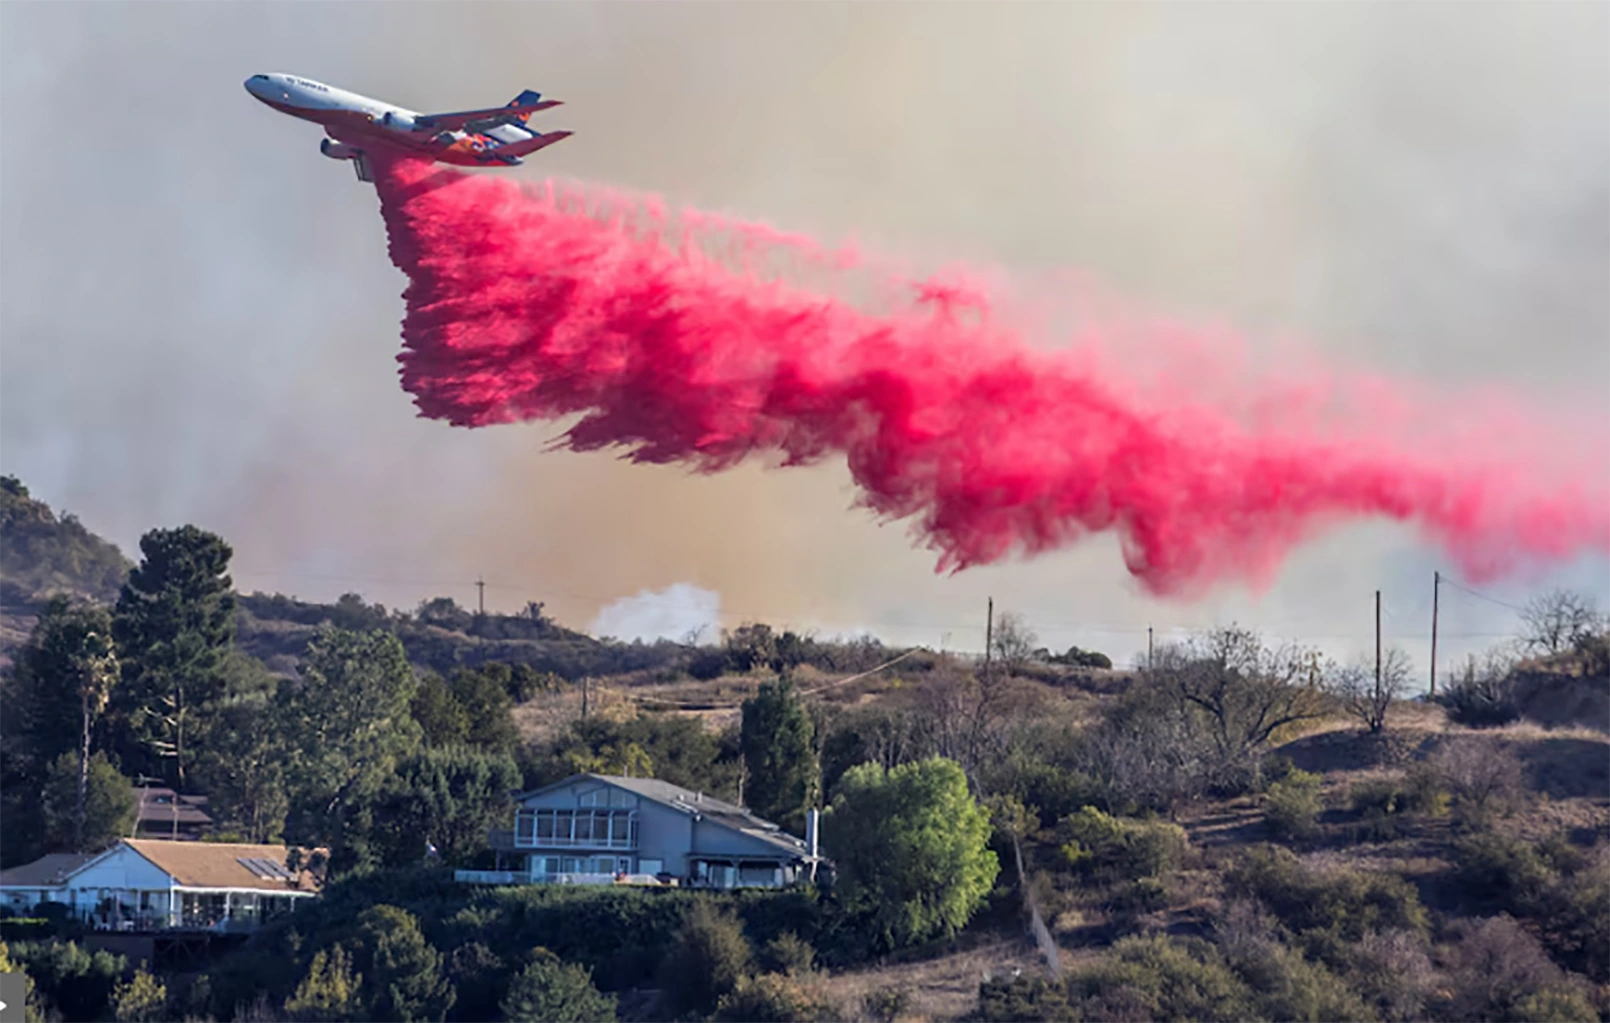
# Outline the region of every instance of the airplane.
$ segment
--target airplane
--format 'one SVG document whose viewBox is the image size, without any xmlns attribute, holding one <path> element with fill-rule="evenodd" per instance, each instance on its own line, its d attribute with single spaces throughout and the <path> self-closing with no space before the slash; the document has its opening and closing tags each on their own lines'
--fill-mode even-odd
<svg viewBox="0 0 1610 1023">
<path fill-rule="evenodd" d="M 530 114 L 560 105 L 562 101 L 541 99 L 540 93 L 526 89 L 504 107 L 431 114 L 415 112 L 294 75 L 275 73 L 255 75 L 245 81 L 245 89 L 262 103 L 291 116 L 321 124 L 328 136 L 321 140 L 320 151 L 332 159 L 352 161 L 359 181 L 374 182 L 373 170 L 367 155 L 369 147 L 387 148 L 459 166 L 515 166 L 524 162 L 520 158 L 571 136 L 572 131 L 537 132 L 526 125 Z"/>
</svg>

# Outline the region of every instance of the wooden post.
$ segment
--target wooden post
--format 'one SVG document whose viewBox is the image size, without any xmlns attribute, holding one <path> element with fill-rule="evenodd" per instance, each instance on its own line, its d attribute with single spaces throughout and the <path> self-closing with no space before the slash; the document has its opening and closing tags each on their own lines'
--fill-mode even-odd
<svg viewBox="0 0 1610 1023">
<path fill-rule="evenodd" d="M 1430 695 L 1435 698 L 1436 692 L 1436 673 L 1438 630 L 1438 600 L 1440 588 L 1440 571 L 1434 571 L 1433 611 L 1432 620 L 1430 656 Z"/>
<path fill-rule="evenodd" d="M 985 675 L 987 679 L 991 663 L 992 641 L 993 601 L 992 597 L 988 598 L 986 628 Z"/>
<path fill-rule="evenodd" d="M 1148 645 L 1147 668 L 1148 672 L 1152 671 L 1153 665 L 1153 628 L 1149 625 L 1147 630 L 1148 636 Z"/>
<path fill-rule="evenodd" d="M 1380 592 L 1378 589 L 1375 593 L 1375 644 L 1376 652 L 1375 683 L 1375 693 L 1379 696 L 1382 684 L 1381 646 L 1381 601 Z"/>
</svg>

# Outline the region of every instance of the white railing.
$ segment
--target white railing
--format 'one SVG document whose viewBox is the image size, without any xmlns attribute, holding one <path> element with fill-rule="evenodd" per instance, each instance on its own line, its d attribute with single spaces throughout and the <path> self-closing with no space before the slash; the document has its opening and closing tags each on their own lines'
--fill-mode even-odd
<svg viewBox="0 0 1610 1023">
<path fill-rule="evenodd" d="M 660 885 L 658 877 L 648 874 L 630 874 L 618 877 L 610 873 L 582 873 L 532 874 L 522 871 L 455 870 L 455 882 L 497 885 L 530 884 L 574 884 L 599 885 L 619 883 L 642 885 Z"/>
<path fill-rule="evenodd" d="M 519 871 L 455 870 L 455 881 L 467 883 L 499 885 L 522 884 L 532 882 L 532 877 L 528 872 Z"/>
<path fill-rule="evenodd" d="M 517 835 L 515 843 L 518 848 L 569 848 L 631 851 L 637 849 L 637 842 L 630 837 L 585 839 L 566 836 L 555 836 L 549 837 L 525 835 Z"/>
</svg>

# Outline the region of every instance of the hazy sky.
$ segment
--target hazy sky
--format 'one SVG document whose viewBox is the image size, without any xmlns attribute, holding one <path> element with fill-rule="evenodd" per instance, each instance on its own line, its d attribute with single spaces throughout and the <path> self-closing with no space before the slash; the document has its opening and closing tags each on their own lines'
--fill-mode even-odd
<svg viewBox="0 0 1610 1023">
<path fill-rule="evenodd" d="M 718 594 L 725 625 L 753 616 L 836 631 L 869 627 L 891 640 L 979 648 L 985 599 L 1024 612 L 1049 646 L 1082 645 L 1126 657 L 1145 646 L 1145 631 L 1240 620 L 1344 650 L 1369 644 L 1375 588 L 1385 591 L 1386 627 L 1423 663 L 1435 554 L 1397 526 L 1360 523 L 1299 552 L 1266 594 L 1228 586 L 1193 604 L 1154 601 L 1139 593 L 1109 536 L 1051 557 L 941 578 L 901 524 L 881 526 L 857 510 L 843 464 L 783 473 L 748 467 L 714 478 L 541 450 L 561 424 L 465 431 L 418 419 L 395 374 L 403 277 L 389 264 L 373 191 L 317 151 L 321 129 L 263 108 L 241 88 L 249 74 L 285 70 L 425 111 L 502 104 L 526 86 L 567 102 L 539 119 L 578 134 L 507 174 L 532 182 L 552 173 L 660 193 L 681 202 L 896 251 L 970 260 L 1020 272 L 1078 267 L 1159 311 L 1299 335 L 1331 358 L 1433 384 L 1501 383 L 1554 404 L 1599 403 L 1610 393 L 1610 7 L 1602 3 L 1170 3 L 46 4 L 0 4 L 0 467 L 132 552 L 143 530 L 195 521 L 234 543 L 239 585 L 327 599 L 349 589 L 404 607 L 440 593 L 473 605 L 478 574 L 497 609 L 542 599 L 563 622 L 586 628 L 612 601 L 680 584 Z M 1452 590 L 1443 592 L 1444 649 L 1454 656 L 1516 626 L 1510 610 Z M 599 625 L 629 632 L 632 606 L 679 629 L 710 614 L 709 598 L 686 588 L 612 612 Z M 1480 588 L 1503 602 L 1560 580 L 1610 598 L 1610 574 L 1599 560 Z"/>
</svg>

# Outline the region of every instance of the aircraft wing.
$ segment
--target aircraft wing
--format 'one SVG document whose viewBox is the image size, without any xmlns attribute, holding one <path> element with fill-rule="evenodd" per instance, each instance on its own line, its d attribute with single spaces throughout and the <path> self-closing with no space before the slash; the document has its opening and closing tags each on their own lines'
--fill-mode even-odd
<svg viewBox="0 0 1610 1023">
<path fill-rule="evenodd" d="M 554 100 L 544 100 L 525 104 L 456 112 L 419 115 L 413 120 L 417 127 L 433 131 L 461 129 L 480 132 L 502 124 L 523 123 L 525 116 L 535 112 L 561 105 L 562 101 Z"/>
</svg>

